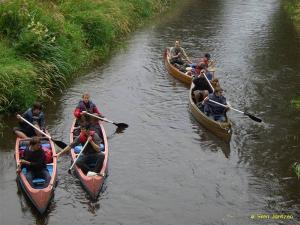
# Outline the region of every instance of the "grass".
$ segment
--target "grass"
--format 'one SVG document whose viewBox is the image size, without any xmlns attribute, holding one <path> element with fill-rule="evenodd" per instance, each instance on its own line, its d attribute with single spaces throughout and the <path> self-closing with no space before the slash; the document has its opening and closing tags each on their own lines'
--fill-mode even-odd
<svg viewBox="0 0 300 225">
<path fill-rule="evenodd" d="M 291 103 L 293 107 L 299 110 L 300 110 L 300 99 L 294 99 L 290 101 L 292 102 Z"/>
<path fill-rule="evenodd" d="M 73 77 L 75 73 L 83 68 L 100 61 L 106 57 L 112 48 L 119 44 L 127 35 L 156 13 L 160 12 L 170 5 L 170 1 L 166 0 L 59 0 L 52 1 L 37 0 L 11 0 L 1 4 L 0 13 L 0 107 L 0 113 L 7 112 L 14 112 L 18 110 L 23 110 L 36 100 L 42 101 L 51 98 L 58 89 L 62 90 L 68 79 Z"/>
<path fill-rule="evenodd" d="M 293 164 L 293 166 L 294 170 L 298 178 L 299 180 L 300 178 L 300 163 L 296 162 Z"/>
</svg>

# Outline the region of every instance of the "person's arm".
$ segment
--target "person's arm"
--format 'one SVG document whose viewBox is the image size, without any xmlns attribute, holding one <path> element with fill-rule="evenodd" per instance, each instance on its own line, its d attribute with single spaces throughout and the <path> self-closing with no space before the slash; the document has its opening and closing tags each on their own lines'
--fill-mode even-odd
<svg viewBox="0 0 300 225">
<path fill-rule="evenodd" d="M 104 116 L 98 109 L 96 105 L 94 105 L 93 109 L 93 113 L 99 116 L 104 118 Z"/>
<path fill-rule="evenodd" d="M 97 133 L 96 132 L 93 136 L 93 139 L 90 135 L 88 139 L 89 140 L 91 145 L 95 151 L 96 152 L 100 152 L 100 146 L 101 140 Z"/>
<path fill-rule="evenodd" d="M 56 155 L 58 159 L 62 154 L 64 154 L 69 151 L 77 145 L 79 145 L 80 141 L 78 136 L 71 144 L 67 146 L 61 151 Z"/>
<path fill-rule="evenodd" d="M 186 60 L 190 63 L 192 63 L 188 56 L 187 55 L 184 49 L 182 48 L 181 47 L 182 53 L 183 55 Z"/>
<path fill-rule="evenodd" d="M 176 54 L 175 49 L 173 46 L 170 50 L 170 57 L 171 59 L 178 58 L 178 54 Z"/>
<path fill-rule="evenodd" d="M 74 116 L 78 119 L 80 119 L 81 115 L 81 112 L 79 107 L 76 107 L 74 111 Z"/>
</svg>

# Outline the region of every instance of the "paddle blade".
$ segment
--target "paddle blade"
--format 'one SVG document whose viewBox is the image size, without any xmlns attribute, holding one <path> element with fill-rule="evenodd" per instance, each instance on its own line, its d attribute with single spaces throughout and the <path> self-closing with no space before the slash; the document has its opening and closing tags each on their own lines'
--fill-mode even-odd
<svg viewBox="0 0 300 225">
<path fill-rule="evenodd" d="M 127 128 L 129 125 L 125 123 L 113 123 L 117 126 L 119 127 L 117 128 Z"/>
<path fill-rule="evenodd" d="M 67 144 L 63 142 L 58 140 L 53 140 L 52 138 L 53 141 L 59 148 L 64 149 L 67 145 Z"/>
<path fill-rule="evenodd" d="M 253 120 L 260 123 L 261 121 L 262 123 L 262 119 L 259 118 L 255 116 L 245 112 L 243 113 Z"/>
</svg>

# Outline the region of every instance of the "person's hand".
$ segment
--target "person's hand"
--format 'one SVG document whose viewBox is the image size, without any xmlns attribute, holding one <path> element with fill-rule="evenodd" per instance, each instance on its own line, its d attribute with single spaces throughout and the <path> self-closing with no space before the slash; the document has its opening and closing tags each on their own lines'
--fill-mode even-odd
<svg viewBox="0 0 300 225">
<path fill-rule="evenodd" d="M 90 135 L 87 139 L 88 143 L 89 142 L 93 139 L 92 138 Z"/>
<path fill-rule="evenodd" d="M 21 159 L 20 162 L 20 164 L 25 164 L 29 165 L 30 163 L 30 162 L 23 159 Z"/>
<path fill-rule="evenodd" d="M 21 171 L 21 164 L 18 164 L 16 171 L 16 173 L 20 173 Z"/>
<path fill-rule="evenodd" d="M 203 102 L 207 102 L 209 99 L 208 95 L 203 101 Z"/>
<path fill-rule="evenodd" d="M 87 112 L 86 111 L 82 111 L 81 114 L 81 115 L 85 115 Z"/>
<path fill-rule="evenodd" d="M 18 114 L 16 115 L 17 119 L 21 120 L 21 116 Z"/>
</svg>

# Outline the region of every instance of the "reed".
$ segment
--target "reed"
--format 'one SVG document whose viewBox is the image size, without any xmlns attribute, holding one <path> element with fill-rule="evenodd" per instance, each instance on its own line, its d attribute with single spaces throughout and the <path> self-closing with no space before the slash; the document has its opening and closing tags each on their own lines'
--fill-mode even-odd
<svg viewBox="0 0 300 225">
<path fill-rule="evenodd" d="M 100 61 L 106 57 L 112 48 L 118 45 L 126 35 L 142 24 L 145 20 L 168 6 L 171 1 L 163 0 L 65 0 L 48 1 L 31 0 L 12 0 L 1 3 L 0 14 L 0 112 L 14 112 L 18 110 L 23 110 L 37 100 L 41 101 L 51 98 L 58 91 L 62 91 L 68 79 L 73 77 L 76 72 L 96 61 Z"/>
</svg>

